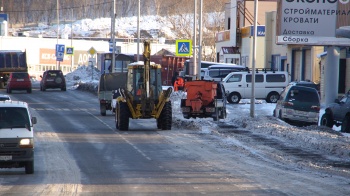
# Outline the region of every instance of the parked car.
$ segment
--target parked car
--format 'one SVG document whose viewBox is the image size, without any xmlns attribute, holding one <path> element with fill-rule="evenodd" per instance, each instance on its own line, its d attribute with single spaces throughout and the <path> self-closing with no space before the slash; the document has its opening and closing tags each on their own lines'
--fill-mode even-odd
<svg viewBox="0 0 350 196">
<path fill-rule="evenodd" d="M 289 76 L 288 72 L 284 71 L 258 71 L 255 75 L 255 99 L 265 99 L 269 103 L 276 103 L 279 97 L 280 92 L 289 84 Z M 252 72 L 244 71 L 238 72 L 231 72 L 223 79 L 222 84 L 225 86 L 227 98 L 227 101 L 231 103 L 239 103 L 241 99 L 246 99 L 251 97 L 252 81 Z"/>
<path fill-rule="evenodd" d="M 46 91 L 46 89 L 52 89 L 59 88 L 63 91 L 66 91 L 66 81 L 64 76 L 61 70 L 48 70 L 43 73 L 43 76 L 39 76 L 43 79 L 40 82 L 40 90 L 42 91 Z"/>
<path fill-rule="evenodd" d="M 280 97 L 273 112 L 273 116 L 277 117 L 287 122 L 291 122 L 295 123 L 299 125 L 310 124 L 318 125 L 320 106 L 320 98 L 318 93 L 316 89 L 308 87 L 297 85 L 289 85 L 281 92 Z"/>
<path fill-rule="evenodd" d="M 0 101 L 12 100 L 11 99 L 9 95 L 0 94 Z"/>
<path fill-rule="evenodd" d="M 321 126 L 326 126 L 331 128 L 334 126 L 332 125 L 340 126 L 341 124 L 341 132 L 343 132 L 350 133 L 350 91 L 344 95 L 341 99 L 336 99 L 335 102 L 327 106 L 324 113 L 321 118 L 320 123 Z"/>
<path fill-rule="evenodd" d="M 37 121 L 36 117 L 32 117 L 29 111 L 28 105 L 26 102 L 16 101 L 4 101 L 0 103 L 0 168 L 18 168 L 25 167 L 25 174 L 30 174 L 34 173 L 34 133 L 33 126 Z"/>
<path fill-rule="evenodd" d="M 7 88 L 7 93 L 12 93 L 12 90 L 26 90 L 28 94 L 32 92 L 32 83 L 29 74 L 26 72 L 11 72 L 7 81 L 7 85 L 6 90 Z"/>
</svg>

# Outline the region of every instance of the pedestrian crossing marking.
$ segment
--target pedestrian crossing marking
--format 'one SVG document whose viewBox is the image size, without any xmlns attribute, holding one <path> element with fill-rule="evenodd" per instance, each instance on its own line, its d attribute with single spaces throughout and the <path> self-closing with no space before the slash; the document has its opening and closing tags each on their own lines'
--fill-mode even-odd
<svg viewBox="0 0 350 196">
<path fill-rule="evenodd" d="M 190 40 L 176 40 L 176 56 L 191 56 L 192 54 L 192 41 Z"/>
<path fill-rule="evenodd" d="M 74 47 L 66 47 L 66 54 L 69 55 L 73 55 L 74 53 Z"/>
<path fill-rule="evenodd" d="M 180 53 L 188 53 L 189 51 L 189 50 L 185 44 L 183 43 L 182 42 L 181 48 L 179 50 Z"/>
</svg>

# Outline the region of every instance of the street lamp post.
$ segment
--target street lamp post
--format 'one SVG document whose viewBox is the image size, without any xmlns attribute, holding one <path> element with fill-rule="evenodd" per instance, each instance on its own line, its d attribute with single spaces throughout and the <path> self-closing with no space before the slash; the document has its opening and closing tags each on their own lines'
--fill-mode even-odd
<svg viewBox="0 0 350 196">
<path fill-rule="evenodd" d="M 56 7 L 57 11 L 56 9 L 57 13 L 57 45 L 59 42 L 58 43 L 59 35 L 59 0 L 57 0 L 57 6 Z M 59 71 L 60 67 L 60 61 L 56 61 L 56 67 Z"/>
<path fill-rule="evenodd" d="M 112 28 L 111 28 L 112 30 L 111 34 L 112 38 L 111 41 L 112 39 L 112 60 L 111 71 L 112 73 L 115 68 L 115 25 L 116 11 L 115 0 L 113 0 L 113 11 L 112 24 Z"/>
</svg>

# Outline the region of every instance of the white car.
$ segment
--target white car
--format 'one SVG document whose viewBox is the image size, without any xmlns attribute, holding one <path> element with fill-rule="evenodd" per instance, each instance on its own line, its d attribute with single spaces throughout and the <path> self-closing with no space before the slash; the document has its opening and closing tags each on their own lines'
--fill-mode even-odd
<svg viewBox="0 0 350 196">
<path fill-rule="evenodd" d="M 11 99 L 9 95 L 0 94 L 0 101 L 12 100 Z"/>
<path fill-rule="evenodd" d="M 14 168 L 25 167 L 25 174 L 30 174 L 34 173 L 34 128 L 33 126 L 37 121 L 36 117 L 32 117 L 29 111 L 28 105 L 26 102 L 16 101 L 17 102 L 9 101 L 0 101 L 0 139 L 1 143 L 0 152 L 0 168 Z"/>
</svg>

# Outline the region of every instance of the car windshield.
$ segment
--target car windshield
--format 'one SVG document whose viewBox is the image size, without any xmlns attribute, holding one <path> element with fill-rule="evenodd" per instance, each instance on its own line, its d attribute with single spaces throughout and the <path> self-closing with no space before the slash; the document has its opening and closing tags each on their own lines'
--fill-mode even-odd
<svg viewBox="0 0 350 196">
<path fill-rule="evenodd" d="M 11 99 L 8 97 L 0 97 L 0 101 L 4 101 L 9 100 Z"/>
<path fill-rule="evenodd" d="M 0 129 L 9 128 L 28 128 L 30 124 L 28 114 L 26 108 L 12 107 L 0 107 Z"/>
</svg>

